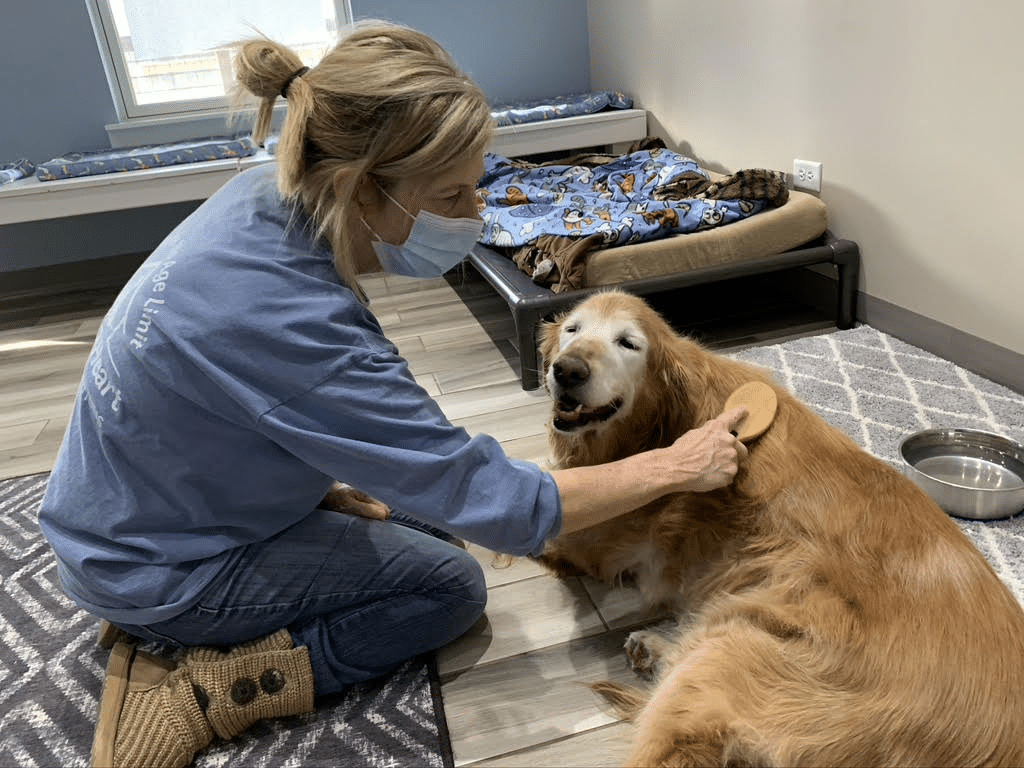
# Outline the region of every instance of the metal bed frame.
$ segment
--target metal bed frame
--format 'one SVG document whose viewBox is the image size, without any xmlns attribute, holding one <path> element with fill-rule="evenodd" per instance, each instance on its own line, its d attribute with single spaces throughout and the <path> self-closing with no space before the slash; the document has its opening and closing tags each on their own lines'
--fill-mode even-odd
<svg viewBox="0 0 1024 768">
<path fill-rule="evenodd" d="M 537 331 L 543 321 L 570 307 L 590 294 L 612 288 L 643 296 L 670 290 L 788 269 L 819 264 L 831 264 L 835 268 L 837 279 L 836 326 L 841 329 L 852 328 L 855 322 L 860 262 L 859 247 L 855 242 L 836 238 L 827 231 L 823 236 L 801 247 L 778 254 L 752 260 L 633 280 L 613 285 L 581 289 L 557 294 L 536 284 L 507 257 L 479 244 L 468 257 L 470 263 L 508 304 L 514 322 L 520 357 L 522 389 L 526 390 L 537 389 L 540 385 Z"/>
</svg>

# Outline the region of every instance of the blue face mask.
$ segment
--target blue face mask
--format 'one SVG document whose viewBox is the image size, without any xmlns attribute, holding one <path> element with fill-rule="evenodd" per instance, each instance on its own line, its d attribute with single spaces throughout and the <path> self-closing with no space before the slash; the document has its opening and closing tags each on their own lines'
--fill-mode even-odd
<svg viewBox="0 0 1024 768">
<path fill-rule="evenodd" d="M 381 189 L 384 195 L 415 221 L 406 241 L 398 246 L 381 240 L 364 219 L 364 223 L 376 239 L 371 243 L 383 269 L 392 274 L 422 278 L 439 277 L 462 261 L 479 239 L 484 227 L 483 220 L 466 218 L 447 218 L 422 209 L 415 217 L 385 191 Z"/>
</svg>

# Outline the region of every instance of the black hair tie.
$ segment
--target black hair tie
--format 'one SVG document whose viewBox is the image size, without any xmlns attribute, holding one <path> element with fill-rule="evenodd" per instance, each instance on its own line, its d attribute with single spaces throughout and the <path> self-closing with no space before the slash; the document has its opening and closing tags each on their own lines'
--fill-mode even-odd
<svg viewBox="0 0 1024 768">
<path fill-rule="evenodd" d="M 287 99 L 287 93 L 292 83 L 296 78 L 302 76 L 311 69 L 307 66 L 303 66 L 294 72 L 287 78 L 282 86 L 280 93 L 280 97 Z"/>
</svg>

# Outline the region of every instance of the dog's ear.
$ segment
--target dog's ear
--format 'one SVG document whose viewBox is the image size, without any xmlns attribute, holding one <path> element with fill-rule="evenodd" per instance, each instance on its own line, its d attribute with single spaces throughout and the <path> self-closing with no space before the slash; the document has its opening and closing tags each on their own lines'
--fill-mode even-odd
<svg viewBox="0 0 1024 768">
<path fill-rule="evenodd" d="M 700 413 L 699 401 L 705 395 L 707 384 L 702 380 L 699 348 L 691 340 L 671 334 L 659 334 L 657 343 L 650 349 L 648 375 L 655 378 L 651 385 L 662 389 L 661 406 L 663 410 L 661 417 L 668 433 L 678 435 L 697 426 Z"/>
<path fill-rule="evenodd" d="M 542 381 L 545 379 L 548 369 L 557 353 L 561 328 L 566 312 L 559 315 L 552 320 L 542 323 L 539 332 L 539 347 L 541 367 L 540 373 Z"/>
</svg>

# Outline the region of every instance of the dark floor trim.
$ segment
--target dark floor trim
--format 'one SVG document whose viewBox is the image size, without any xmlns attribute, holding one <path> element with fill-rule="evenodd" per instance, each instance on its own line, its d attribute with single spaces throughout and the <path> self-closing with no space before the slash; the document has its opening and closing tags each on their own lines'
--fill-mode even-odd
<svg viewBox="0 0 1024 768">
<path fill-rule="evenodd" d="M 903 341 L 951 362 L 965 369 L 1024 395 L 1024 355 L 875 297 L 859 292 L 856 313 L 857 320 Z M 792 286 L 802 299 L 816 303 L 827 302 L 834 294 L 834 279 L 812 269 L 804 269 Z"/>
<path fill-rule="evenodd" d="M 1024 355 L 877 298 L 861 294 L 861 310 L 863 322 L 877 330 L 887 333 L 1024 395 Z"/>
<path fill-rule="evenodd" d="M 123 286 L 149 254 L 135 253 L 58 264 L 0 273 L 0 299 L 44 297 L 81 291 Z"/>
</svg>

